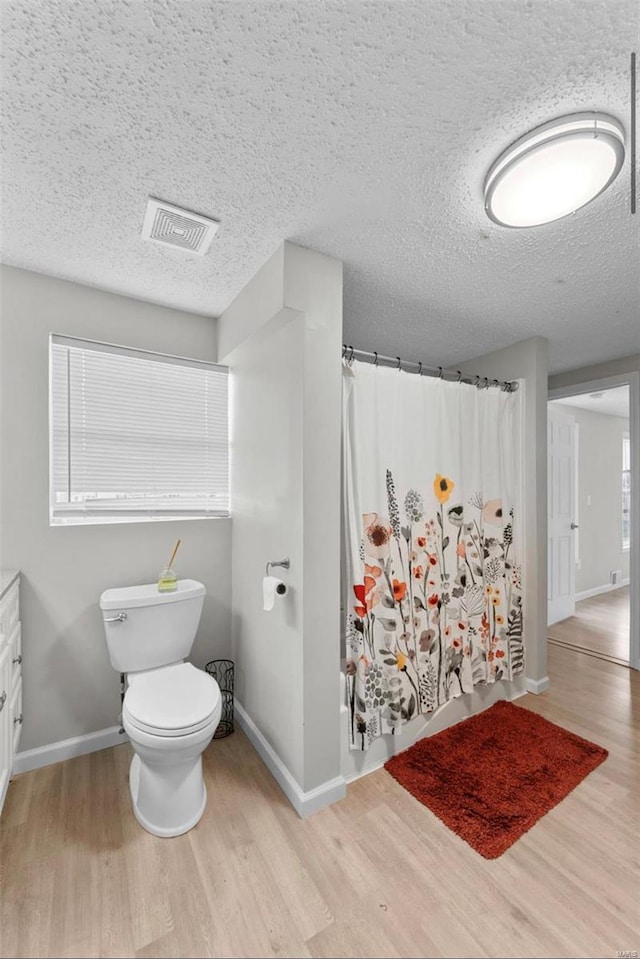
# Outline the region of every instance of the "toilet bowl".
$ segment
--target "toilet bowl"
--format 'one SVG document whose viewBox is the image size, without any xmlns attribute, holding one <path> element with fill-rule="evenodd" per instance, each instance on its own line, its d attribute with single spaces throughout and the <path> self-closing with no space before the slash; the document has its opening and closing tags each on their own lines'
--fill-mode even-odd
<svg viewBox="0 0 640 959">
<path fill-rule="evenodd" d="M 210 743 L 220 719 L 222 706 L 219 688 L 212 677 L 187 662 L 133 675 L 123 703 L 123 725 L 134 751 L 130 771 L 129 784 L 134 814 L 139 823 L 152 834 L 163 837 L 177 836 L 193 828 L 204 814 L 207 796 L 202 771 L 202 752 Z"/>
<path fill-rule="evenodd" d="M 166 594 L 159 593 L 155 584 L 106 590 L 100 600 L 110 660 L 115 669 L 127 676 L 128 687 L 123 701 L 122 721 L 134 752 L 130 770 L 129 783 L 134 815 L 141 826 L 156 836 L 170 837 L 182 834 L 195 826 L 205 811 L 207 795 L 202 773 L 202 753 L 211 741 L 221 717 L 222 705 L 220 690 L 212 676 L 184 660 L 191 649 L 200 617 L 205 593 L 204 585 L 191 580 L 179 580 L 176 591 Z"/>
</svg>

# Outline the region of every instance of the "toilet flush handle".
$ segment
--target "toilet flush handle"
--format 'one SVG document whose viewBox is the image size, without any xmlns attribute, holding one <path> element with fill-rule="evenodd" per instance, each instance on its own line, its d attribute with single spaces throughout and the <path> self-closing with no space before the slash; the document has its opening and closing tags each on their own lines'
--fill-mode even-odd
<svg viewBox="0 0 640 959">
<path fill-rule="evenodd" d="M 116 616 L 112 617 L 105 617 L 103 621 L 107 623 L 118 622 L 124 622 L 127 618 L 127 613 L 124 611 L 120 611 Z"/>
</svg>

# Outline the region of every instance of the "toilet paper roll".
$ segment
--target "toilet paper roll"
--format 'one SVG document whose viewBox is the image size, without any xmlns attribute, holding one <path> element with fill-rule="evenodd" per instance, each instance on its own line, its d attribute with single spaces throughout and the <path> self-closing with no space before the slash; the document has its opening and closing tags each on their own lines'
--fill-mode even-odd
<svg viewBox="0 0 640 959">
<path fill-rule="evenodd" d="M 273 609 L 276 598 L 286 595 L 287 591 L 287 587 L 285 583 L 276 577 L 270 576 L 266 576 L 263 581 L 264 610 L 269 611 Z"/>
</svg>

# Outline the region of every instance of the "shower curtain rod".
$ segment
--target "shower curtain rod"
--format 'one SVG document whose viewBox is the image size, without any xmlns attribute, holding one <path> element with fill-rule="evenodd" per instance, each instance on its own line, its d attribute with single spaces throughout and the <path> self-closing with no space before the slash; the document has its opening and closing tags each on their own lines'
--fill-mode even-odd
<svg viewBox="0 0 640 959">
<path fill-rule="evenodd" d="M 356 359 L 376 365 L 391 366 L 406 372 L 432 376 L 466 383 L 481 388 L 498 387 L 507 392 L 514 392 L 518 390 L 518 382 L 502 381 L 476 375 L 470 376 L 465 376 L 458 370 L 446 370 L 441 367 L 433 367 L 425 365 L 421 362 L 404 360 L 399 357 L 388 356 L 372 351 L 367 351 L 356 349 L 349 345 L 342 344 L 342 357 L 349 361 Z M 412 370 L 406 368 L 407 364 L 417 368 Z"/>
</svg>

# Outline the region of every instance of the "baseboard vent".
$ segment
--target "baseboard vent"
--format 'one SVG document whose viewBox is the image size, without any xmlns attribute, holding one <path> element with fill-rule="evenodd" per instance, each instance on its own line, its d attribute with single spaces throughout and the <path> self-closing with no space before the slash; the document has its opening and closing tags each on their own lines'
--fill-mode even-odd
<svg viewBox="0 0 640 959">
<path fill-rule="evenodd" d="M 620 585 L 620 582 L 622 578 L 622 570 L 610 570 L 610 582 L 612 586 L 616 586 Z"/>
</svg>

